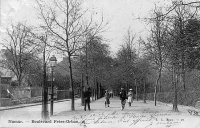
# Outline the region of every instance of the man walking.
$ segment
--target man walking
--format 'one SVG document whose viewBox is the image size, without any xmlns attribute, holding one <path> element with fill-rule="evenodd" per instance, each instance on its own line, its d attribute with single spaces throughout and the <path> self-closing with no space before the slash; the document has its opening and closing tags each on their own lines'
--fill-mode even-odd
<svg viewBox="0 0 200 128">
<path fill-rule="evenodd" d="M 88 105 L 88 109 L 90 112 L 90 103 L 91 91 L 90 86 L 87 90 L 87 91 L 84 92 L 84 98 L 85 104 L 84 109 L 86 112 L 86 105 Z"/>
<path fill-rule="evenodd" d="M 106 89 L 105 94 L 105 107 L 107 107 L 107 104 L 109 108 L 110 100 L 110 95 Z"/>
<path fill-rule="evenodd" d="M 126 93 L 124 89 L 125 88 L 121 88 L 120 97 L 122 107 L 122 111 L 124 108 L 126 103 L 126 99 L 127 99 Z"/>
</svg>

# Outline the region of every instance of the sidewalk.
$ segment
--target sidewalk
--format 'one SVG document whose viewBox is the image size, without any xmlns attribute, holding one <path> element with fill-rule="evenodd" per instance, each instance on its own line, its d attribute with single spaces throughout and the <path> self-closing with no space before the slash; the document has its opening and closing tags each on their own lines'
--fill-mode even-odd
<svg viewBox="0 0 200 128">
<path fill-rule="evenodd" d="M 168 127 L 173 128 L 199 128 L 200 124 L 200 111 L 192 107 L 184 106 L 178 106 L 179 112 L 173 112 L 171 104 L 162 103 L 157 101 L 157 106 L 154 106 L 154 101 L 147 101 L 147 103 L 143 103 L 143 101 L 133 101 L 132 105 L 130 108 L 127 103 L 125 109 L 121 111 L 121 105 L 120 101 L 118 97 L 115 97 L 110 100 L 111 102 L 110 107 L 105 108 L 105 99 L 103 98 L 91 103 L 91 111 L 84 111 L 82 106 L 76 107 L 76 111 L 64 111 L 55 115 L 55 116 L 51 117 L 52 124 L 50 125 L 55 126 L 59 125 L 65 127 L 65 126 L 70 127 L 76 128 L 80 127 L 85 128 L 130 128 L 128 127 L 135 128 L 164 128 Z M 190 112 L 199 112 L 199 114 L 193 115 L 195 114 Z"/>
</svg>

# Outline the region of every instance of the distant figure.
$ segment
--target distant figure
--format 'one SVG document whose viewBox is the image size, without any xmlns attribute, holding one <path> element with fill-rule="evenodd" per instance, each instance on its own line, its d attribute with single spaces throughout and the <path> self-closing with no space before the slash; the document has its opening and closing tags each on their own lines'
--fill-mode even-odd
<svg viewBox="0 0 200 128">
<path fill-rule="evenodd" d="M 110 97 L 114 98 L 113 97 L 113 91 L 110 92 Z"/>
<path fill-rule="evenodd" d="M 132 89 L 129 89 L 128 96 L 128 102 L 130 107 L 131 105 L 131 104 L 133 100 L 132 96 L 133 97 Z"/>
<path fill-rule="evenodd" d="M 86 112 L 86 105 L 88 105 L 88 110 L 90 110 L 90 101 L 91 93 L 91 89 L 89 87 L 88 90 L 84 92 L 84 98 L 85 104 L 84 109 Z"/>
<path fill-rule="evenodd" d="M 108 105 L 109 108 L 110 100 L 110 95 L 106 89 L 105 94 L 105 107 Z"/>
<path fill-rule="evenodd" d="M 126 93 L 124 89 L 125 88 L 121 88 L 120 97 L 122 107 L 122 111 L 124 108 L 126 103 L 126 99 L 127 99 Z"/>
</svg>

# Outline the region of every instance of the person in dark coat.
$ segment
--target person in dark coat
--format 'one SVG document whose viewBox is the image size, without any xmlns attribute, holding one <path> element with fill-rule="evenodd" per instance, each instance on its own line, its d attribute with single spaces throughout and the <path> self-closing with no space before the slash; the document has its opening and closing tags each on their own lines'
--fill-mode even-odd
<svg viewBox="0 0 200 128">
<path fill-rule="evenodd" d="M 126 103 L 126 99 L 127 99 L 126 93 L 124 89 L 125 88 L 121 88 L 120 97 L 122 107 L 122 111 L 124 108 Z"/>
<path fill-rule="evenodd" d="M 106 89 L 105 94 L 105 107 L 107 107 L 107 104 L 109 108 L 110 100 L 110 95 Z"/>
<path fill-rule="evenodd" d="M 84 98 L 85 104 L 84 109 L 86 112 L 86 105 L 88 105 L 88 110 L 90 110 L 90 101 L 91 93 L 91 89 L 89 88 L 88 87 L 87 91 L 84 92 Z"/>
</svg>

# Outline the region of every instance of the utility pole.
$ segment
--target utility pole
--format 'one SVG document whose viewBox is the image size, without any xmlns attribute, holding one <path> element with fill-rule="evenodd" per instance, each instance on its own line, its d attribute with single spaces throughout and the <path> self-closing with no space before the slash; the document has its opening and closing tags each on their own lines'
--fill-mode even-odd
<svg viewBox="0 0 200 128">
<path fill-rule="evenodd" d="M 54 91 L 53 78 L 53 74 L 54 68 L 56 65 L 57 60 L 55 56 L 53 55 L 50 59 L 51 73 L 52 76 L 50 77 L 52 78 L 51 81 L 51 115 L 53 115 L 53 109 L 54 95 Z"/>
<path fill-rule="evenodd" d="M 53 79 L 53 66 L 51 69 L 51 76 L 52 74 L 51 79 L 52 77 L 51 82 L 51 108 L 50 113 L 52 117 L 53 114 L 53 110 L 54 96 L 54 92 Z"/>
</svg>

